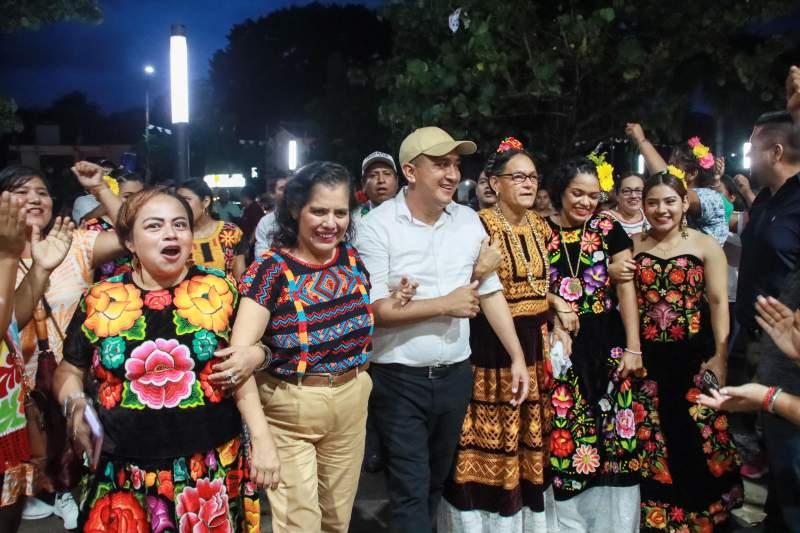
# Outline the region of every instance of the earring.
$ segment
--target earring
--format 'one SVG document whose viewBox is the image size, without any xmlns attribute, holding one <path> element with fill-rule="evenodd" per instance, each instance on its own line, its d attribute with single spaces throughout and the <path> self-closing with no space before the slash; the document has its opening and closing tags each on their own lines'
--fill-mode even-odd
<svg viewBox="0 0 800 533">
<path fill-rule="evenodd" d="M 689 235 L 687 230 L 688 226 L 688 224 L 685 213 L 684 213 L 681 220 L 680 225 L 680 234 L 683 239 L 687 239 Z"/>
</svg>

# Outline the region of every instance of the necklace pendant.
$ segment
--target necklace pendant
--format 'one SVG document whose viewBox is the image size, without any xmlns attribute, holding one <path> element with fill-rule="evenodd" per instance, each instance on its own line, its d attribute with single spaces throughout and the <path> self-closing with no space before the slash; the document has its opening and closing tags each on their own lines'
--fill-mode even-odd
<svg viewBox="0 0 800 533">
<path fill-rule="evenodd" d="M 573 277 L 569 277 L 567 284 L 567 289 L 570 294 L 578 294 L 582 293 L 583 289 L 579 278 Z"/>
</svg>

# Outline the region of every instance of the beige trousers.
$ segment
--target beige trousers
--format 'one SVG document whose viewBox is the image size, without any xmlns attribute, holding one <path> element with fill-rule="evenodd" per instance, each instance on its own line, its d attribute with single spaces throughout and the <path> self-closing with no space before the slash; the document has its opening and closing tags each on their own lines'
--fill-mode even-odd
<svg viewBox="0 0 800 533">
<path fill-rule="evenodd" d="M 339 387 L 322 387 L 300 386 L 287 383 L 262 372 L 257 378 L 263 408 L 276 443 L 281 464 L 281 483 L 277 489 L 267 491 L 271 508 L 273 532 L 281 533 L 347 532 L 357 488 L 364 451 L 367 404 L 372 386 L 371 377 L 365 372 L 360 372 L 358 377 Z"/>
</svg>

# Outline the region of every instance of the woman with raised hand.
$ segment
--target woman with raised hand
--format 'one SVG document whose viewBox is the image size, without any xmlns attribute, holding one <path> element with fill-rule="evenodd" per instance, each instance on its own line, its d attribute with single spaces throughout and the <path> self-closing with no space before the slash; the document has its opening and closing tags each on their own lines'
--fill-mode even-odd
<svg viewBox="0 0 800 533">
<path fill-rule="evenodd" d="M 90 456 L 92 468 L 83 485 L 80 526 L 86 532 L 117 528 L 136 532 L 173 530 L 250 532 L 259 530 L 259 507 L 255 484 L 277 486 L 279 468 L 269 430 L 260 409 L 254 380 L 238 381 L 232 394 L 208 381 L 215 365 L 214 350 L 227 346 L 239 293 L 222 271 L 188 264 L 192 243 L 192 211 L 183 198 L 161 187 L 134 194 L 120 210 L 115 230 L 120 242 L 133 256 L 134 270 L 95 284 L 81 300 L 67 331 L 63 359 L 56 372 L 54 388 L 65 414 L 73 445 Z M 249 431 L 252 447 L 249 463 L 241 435 L 243 417 Z M 89 396 L 84 392 L 90 371 L 97 385 Z M 257 346 L 236 347 L 264 357 L 263 349 Z"/>
<path fill-rule="evenodd" d="M 550 291 L 568 303 L 567 310 L 555 309 L 559 317 L 578 314 L 578 327 L 565 326 L 574 333 L 571 358 L 554 366 L 554 387 L 551 397 L 553 412 L 551 422 L 549 472 L 553 484 L 559 528 L 568 531 L 635 531 L 639 525 L 638 453 L 634 407 L 632 400 L 633 377 L 643 373 L 635 292 L 632 281 L 612 282 L 608 274 L 609 261 L 624 263 L 631 258 L 632 242 L 618 222 L 596 211 L 602 191 L 607 193 L 613 185 L 610 169 L 602 166 L 603 180 L 599 178 L 596 163 L 585 158 L 567 160 L 547 182 L 557 213 L 548 219 L 552 234 L 548 244 L 550 267 Z"/>
<path fill-rule="evenodd" d="M 634 241 L 634 252 L 637 265 L 634 277 L 638 296 L 643 356 L 648 375 L 634 397 L 644 409 L 636 409 L 644 417 L 637 431 L 641 461 L 642 529 L 648 531 L 709 531 L 726 523 L 731 509 L 742 504 L 743 490 L 738 471 L 740 461 L 724 415 L 695 403 L 700 392 L 713 390 L 725 384 L 729 321 L 727 299 L 727 263 L 723 252 L 712 237 L 681 225 L 689 204 L 685 181 L 665 172 L 649 177 L 644 188 L 644 210 L 651 228 Z"/>
<path fill-rule="evenodd" d="M 532 210 L 539 185 L 538 172 L 531 154 L 515 138 L 506 138 L 489 158 L 484 171 L 497 198 L 495 206 L 479 210 L 479 216 L 491 240 L 498 244 L 502 259 L 498 272 L 521 346 L 524 359 L 517 359 L 507 351 L 483 314 L 478 314 L 470 323 L 470 342 L 474 381 L 472 397 L 463 425 L 452 477 L 445 488 L 438 521 L 440 531 L 459 532 L 481 532 L 490 527 L 497 532 L 555 529 L 555 517 L 544 512 L 553 505 L 553 496 L 544 473 L 548 460 L 551 407 L 552 370 L 549 359 L 549 310 L 551 306 L 578 321 L 569 305 L 560 297 L 548 292 L 549 265 L 547 248 L 550 238 L 550 227 Z M 520 404 L 513 404 L 512 379 L 514 367 L 526 366 L 530 384 L 528 395 Z M 556 319 L 555 335 L 570 353 L 571 338 Z"/>
<path fill-rule="evenodd" d="M 726 218 L 723 197 L 712 188 L 715 184 L 715 159 L 709 148 L 701 143 L 699 137 L 693 137 L 673 148 L 668 165 L 653 145 L 646 137 L 642 127 L 635 123 L 628 123 L 625 132 L 636 144 L 644 159 L 648 172 L 652 175 L 666 170 L 685 179 L 688 185 L 688 197 L 689 205 L 684 223 L 713 237 L 721 247 L 728 237 L 728 219 Z"/>
<path fill-rule="evenodd" d="M 67 238 L 43 239 L 44 234 L 61 235 L 61 229 L 72 226 L 68 219 L 54 218 L 52 213 L 53 203 L 50 186 L 40 171 L 29 167 L 14 165 L 0 171 L 0 192 L 7 191 L 26 208 L 26 244 L 17 266 L 16 278 L 18 290 L 15 302 L 15 312 L 20 331 L 20 342 L 26 365 L 25 380 L 30 389 L 35 386 L 38 361 L 37 352 L 37 338 L 32 317 L 36 308 L 42 307 L 47 315 L 48 343 L 58 362 L 62 357 L 63 335 L 83 293 L 92 283 L 93 268 L 122 255 L 124 250 L 113 232 L 76 231 Z M 36 498 L 29 498 L 24 512 L 24 518 L 43 518 L 55 512 L 63 518 L 66 529 L 74 529 L 77 519 L 77 506 L 70 492 L 73 487 L 61 486 L 57 481 L 55 505 L 49 505 Z M 94 163 L 78 162 L 72 169 L 83 186 L 94 194 L 106 208 L 107 212 L 115 217 L 120 201 L 110 190 L 103 178 L 103 169 Z M 47 263 L 37 260 L 37 249 L 62 246 L 66 244 L 66 255 Z M 40 287 L 38 291 L 31 292 L 20 284 L 26 276 L 30 276 L 31 287 Z"/>
<path fill-rule="evenodd" d="M 222 270 L 238 281 L 245 268 L 245 257 L 247 244 L 243 239 L 243 234 L 241 229 L 233 223 L 215 219 L 210 215 L 213 204 L 213 192 L 205 182 L 196 178 L 180 183 L 177 189 L 178 194 L 183 197 L 192 209 L 194 220 L 194 238 L 191 259 L 196 265 L 201 265 Z"/>
</svg>

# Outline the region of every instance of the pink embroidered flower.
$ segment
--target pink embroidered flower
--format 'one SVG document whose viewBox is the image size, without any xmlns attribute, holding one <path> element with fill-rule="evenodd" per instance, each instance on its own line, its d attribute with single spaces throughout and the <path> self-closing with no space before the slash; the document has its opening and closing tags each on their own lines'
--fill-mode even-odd
<svg viewBox="0 0 800 533">
<path fill-rule="evenodd" d="M 590 474 L 596 471 L 600 464 L 600 458 L 596 448 L 586 445 L 580 445 L 572 457 L 572 464 L 578 474 Z"/>
<path fill-rule="evenodd" d="M 569 277 L 564 277 L 561 282 L 559 289 L 559 295 L 570 303 L 579 299 L 582 293 L 582 288 L 580 283 L 570 283 L 574 279 Z M 581 290 L 575 291 L 576 288 Z"/>
<path fill-rule="evenodd" d="M 566 416 L 569 408 L 574 404 L 572 395 L 567 386 L 562 384 L 555 389 L 552 395 L 552 404 L 555 408 L 557 416 L 562 417 Z"/>
<path fill-rule="evenodd" d="M 174 529 L 175 525 L 168 508 L 167 503 L 164 499 L 153 496 L 147 496 L 146 501 L 149 513 L 151 533 L 161 533 L 165 530 L 170 529 Z"/>
<path fill-rule="evenodd" d="M 155 310 L 163 310 L 172 303 L 172 296 L 168 290 L 160 290 L 147 293 L 144 299 L 144 305 L 149 308 Z"/>
<path fill-rule="evenodd" d="M 613 222 L 609 219 L 603 218 L 599 220 L 598 225 L 604 236 L 608 234 L 613 228 Z"/>
<path fill-rule="evenodd" d="M 582 235 L 580 248 L 584 253 L 591 254 L 599 249 L 601 243 L 599 235 L 596 233 L 590 232 L 586 232 Z"/>
<path fill-rule="evenodd" d="M 145 472 L 136 466 L 131 466 L 130 478 L 132 483 L 133 488 L 137 490 L 141 488 L 144 483 Z"/>
<path fill-rule="evenodd" d="M 197 481 L 196 487 L 187 487 L 179 494 L 176 506 L 176 511 L 180 518 L 179 528 L 181 533 L 231 533 L 231 522 L 229 518 L 229 510 L 228 499 L 222 478 L 211 481 L 206 478 L 202 478 Z"/>
<path fill-rule="evenodd" d="M 193 384 L 196 378 L 193 372 L 194 362 L 190 357 L 190 349 L 174 339 L 167 340 L 159 338 L 155 341 L 146 341 L 132 351 L 130 358 L 125 362 L 126 377 L 131 383 L 131 389 L 142 403 L 151 409 L 172 408 L 177 406 L 181 401 L 190 396 Z"/>
<path fill-rule="evenodd" d="M 635 434 L 635 413 L 630 409 L 624 409 L 616 413 L 615 425 L 617 434 L 623 438 L 632 438 Z"/>
</svg>

